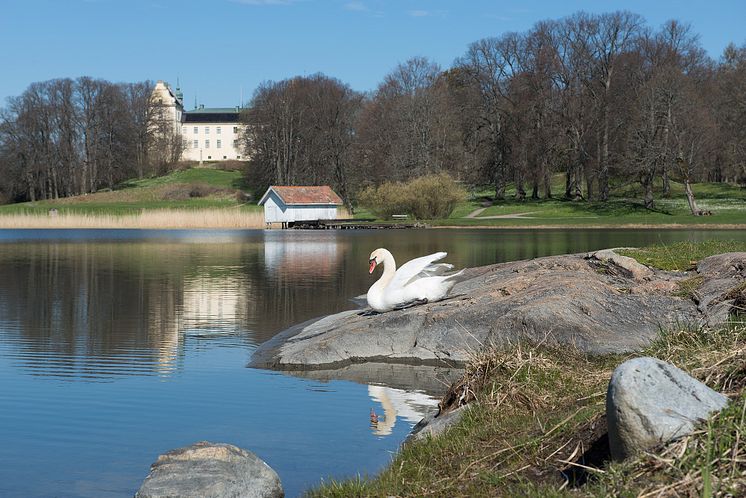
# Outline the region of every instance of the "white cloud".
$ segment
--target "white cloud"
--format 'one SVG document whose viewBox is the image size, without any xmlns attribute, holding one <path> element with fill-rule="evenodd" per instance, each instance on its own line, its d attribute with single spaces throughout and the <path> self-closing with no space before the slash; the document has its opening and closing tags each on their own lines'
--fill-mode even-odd
<svg viewBox="0 0 746 498">
<path fill-rule="evenodd" d="M 289 5 L 297 2 L 299 0 L 231 0 L 232 2 L 247 5 L 257 6 L 274 5 Z"/>
<path fill-rule="evenodd" d="M 352 1 L 345 4 L 344 7 L 345 10 L 361 12 L 366 12 L 369 10 L 367 6 L 360 1 Z"/>
</svg>

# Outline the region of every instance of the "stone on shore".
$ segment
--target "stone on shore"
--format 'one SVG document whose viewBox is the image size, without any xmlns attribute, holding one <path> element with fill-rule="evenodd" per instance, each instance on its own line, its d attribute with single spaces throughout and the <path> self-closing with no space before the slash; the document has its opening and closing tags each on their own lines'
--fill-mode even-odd
<svg viewBox="0 0 746 498">
<path fill-rule="evenodd" d="M 252 453 L 232 445 L 221 443 L 212 443 L 204 441 L 189 446 L 170 451 L 160 456 L 152 466 L 149 474 L 136 494 L 134 498 L 164 498 L 168 497 L 201 498 L 280 498 L 285 495 L 279 478 L 275 471 L 262 460 Z"/>
<path fill-rule="evenodd" d="M 448 429 L 460 421 L 466 412 L 472 405 L 467 404 L 456 409 L 445 413 L 439 413 L 436 411 L 424 417 L 421 421 L 416 424 L 407 438 L 407 442 L 424 440 L 430 437 L 438 437 Z"/>
<path fill-rule="evenodd" d="M 714 412 L 724 408 L 728 402 L 727 397 L 711 389 L 671 364 L 649 357 L 643 357 L 626 361 L 615 369 L 608 387 L 606 403 L 609 442 L 612 458 L 622 460 L 639 452 L 690 434 L 698 423 Z"/>
<path fill-rule="evenodd" d="M 697 266 L 697 273 L 702 282 L 693 294 L 697 303 L 699 312 L 704 315 L 706 323 L 711 326 L 716 326 L 727 321 L 731 313 L 735 311 L 746 312 L 746 252 L 737 252 L 717 255 L 706 258 L 699 262 Z"/>
<path fill-rule="evenodd" d="M 610 248 L 605 250 L 601 250 L 591 254 L 590 257 L 610 266 L 623 275 L 636 281 L 642 281 L 650 278 L 655 274 L 650 268 L 638 262 L 630 257 L 620 255 Z"/>
</svg>

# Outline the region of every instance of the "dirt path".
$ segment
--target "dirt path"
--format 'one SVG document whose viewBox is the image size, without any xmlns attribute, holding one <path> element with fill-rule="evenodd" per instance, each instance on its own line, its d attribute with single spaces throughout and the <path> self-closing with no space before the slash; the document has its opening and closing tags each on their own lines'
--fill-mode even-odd
<svg viewBox="0 0 746 498">
<path fill-rule="evenodd" d="M 536 213 L 536 212 L 514 213 L 502 215 L 482 216 L 478 216 L 487 209 L 485 206 L 484 208 L 480 208 L 468 214 L 465 218 L 472 219 L 513 219 L 530 219 L 534 218 L 528 215 Z"/>
</svg>

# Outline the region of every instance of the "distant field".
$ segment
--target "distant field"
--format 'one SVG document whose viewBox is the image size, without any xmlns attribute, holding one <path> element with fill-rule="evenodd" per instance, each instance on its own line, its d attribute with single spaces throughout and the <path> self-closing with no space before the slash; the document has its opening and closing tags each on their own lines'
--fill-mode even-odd
<svg viewBox="0 0 746 498">
<path fill-rule="evenodd" d="M 253 201 L 249 201 L 242 187 L 242 174 L 238 171 L 225 171 L 208 168 L 192 168 L 156 178 L 130 181 L 119 186 L 115 190 L 62 199 L 22 203 L 0 206 L 0 228 L 51 228 L 55 227 L 76 228 L 84 227 L 153 228 L 177 227 L 182 228 L 257 228 L 263 226 L 262 208 Z M 50 210 L 56 210 L 56 216 L 50 216 Z"/>
<path fill-rule="evenodd" d="M 125 226 L 154 228 L 167 221 L 170 226 L 198 227 L 263 226 L 262 208 L 246 195 L 241 171 L 226 171 L 203 167 L 177 171 L 162 177 L 128 181 L 114 190 L 64 199 L 23 203 L 0 206 L 0 227 Z M 469 200 L 458 205 L 448 219 L 424 220 L 433 226 L 546 227 L 694 226 L 746 227 L 746 189 L 734 185 L 708 183 L 694 184 L 693 188 L 699 207 L 712 212 L 712 216 L 695 217 L 690 215 L 682 183 L 672 182 L 671 195 L 663 199 L 658 185 L 655 194 L 655 210 L 649 210 L 642 207 L 640 186 L 633 184 L 615 186 L 609 203 L 562 200 L 564 176 L 559 174 L 553 177 L 554 199 L 517 201 L 513 199 L 515 189 L 511 186 L 506 193 L 507 200 L 488 203 L 494 193 L 489 186 L 471 188 Z M 360 205 L 355 212 L 355 218 L 375 218 L 369 210 Z M 227 212 L 239 214 L 239 218 L 228 222 Z M 57 209 L 57 217 L 49 217 L 49 211 Z M 181 221 L 166 219 L 179 216 Z M 413 220 L 401 220 L 406 224 Z"/>
<path fill-rule="evenodd" d="M 470 200 L 458 206 L 447 220 L 432 220 L 433 225 L 528 227 L 535 226 L 590 226 L 657 225 L 739 225 L 746 226 L 746 189 L 734 185 L 708 183 L 692 185 L 699 208 L 713 212 L 712 216 L 694 217 L 690 213 L 684 192 L 684 185 L 673 181 L 670 196 L 663 199 L 660 190 L 656 191 L 655 210 L 645 209 L 640 200 L 642 196 L 638 186 L 631 185 L 617 188 L 612 192 L 613 198 L 607 202 L 574 202 L 561 199 L 564 189 L 561 175 L 555 175 L 553 190 L 557 199 L 517 201 L 513 199 L 514 189 L 509 189 L 505 200 L 485 206 L 485 200 L 495 193 L 488 188 L 477 188 L 472 191 Z M 471 213 L 480 208 L 485 208 L 473 218 L 465 218 Z"/>
</svg>

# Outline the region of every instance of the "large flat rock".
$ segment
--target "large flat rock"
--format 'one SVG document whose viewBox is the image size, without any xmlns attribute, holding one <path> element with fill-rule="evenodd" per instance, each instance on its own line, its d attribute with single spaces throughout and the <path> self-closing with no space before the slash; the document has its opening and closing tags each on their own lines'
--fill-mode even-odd
<svg viewBox="0 0 746 498">
<path fill-rule="evenodd" d="M 590 353 L 618 353 L 638 350 L 649 344 L 663 328 L 690 323 L 700 324 L 711 310 L 706 304 L 698 306 L 693 299 L 675 295 L 679 289 L 677 282 L 692 275 L 657 271 L 633 265 L 605 251 L 598 256 L 581 254 L 549 257 L 469 269 L 464 280 L 455 287 L 449 300 L 366 317 L 355 311 L 347 311 L 295 326 L 261 346 L 253 356 L 251 366 L 285 370 L 328 370 L 366 362 L 442 366 L 459 366 L 467 362 L 472 354 L 490 344 L 501 345 L 523 341 L 569 346 Z M 738 253 L 709 261 L 701 269 L 704 286 L 717 267 L 722 270 L 716 275 L 728 281 L 718 288 L 719 296 L 728 296 L 729 290 L 744 280 L 738 269 L 746 262 L 746 254 Z"/>
</svg>

